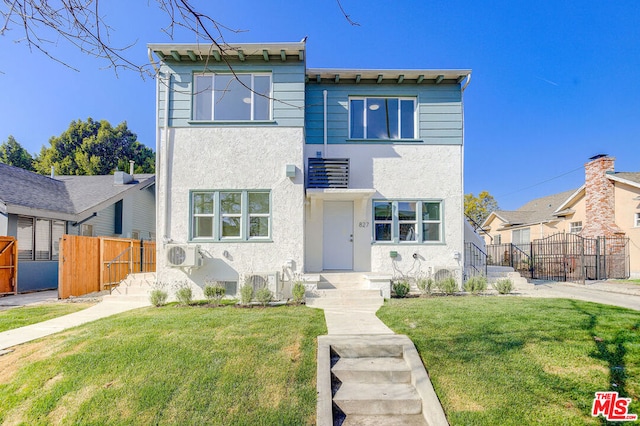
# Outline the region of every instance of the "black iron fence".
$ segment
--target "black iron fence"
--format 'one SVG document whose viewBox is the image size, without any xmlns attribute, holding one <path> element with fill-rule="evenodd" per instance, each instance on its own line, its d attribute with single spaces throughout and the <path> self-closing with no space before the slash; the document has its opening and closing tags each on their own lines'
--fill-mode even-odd
<svg viewBox="0 0 640 426">
<path fill-rule="evenodd" d="M 508 266 L 512 267 L 525 277 L 530 278 L 558 281 L 583 282 L 590 280 L 617 279 L 625 279 L 629 277 L 630 264 L 628 247 L 629 239 L 625 237 L 609 237 L 585 238 L 575 234 L 559 233 L 524 245 L 504 244 L 487 246 L 487 263 L 491 265 Z"/>
<path fill-rule="evenodd" d="M 472 276 L 487 276 L 487 254 L 483 250 L 473 243 L 469 242 L 465 243 L 464 264 L 465 262 L 464 277 L 465 281 Z"/>
</svg>

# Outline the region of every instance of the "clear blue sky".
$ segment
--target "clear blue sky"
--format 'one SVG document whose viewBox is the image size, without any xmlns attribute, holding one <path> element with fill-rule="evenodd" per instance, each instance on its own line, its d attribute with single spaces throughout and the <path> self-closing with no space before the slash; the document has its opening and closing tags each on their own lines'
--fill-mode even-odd
<svg viewBox="0 0 640 426">
<path fill-rule="evenodd" d="M 263 42 L 298 41 L 307 36 L 307 63 L 308 67 L 367 68 L 473 69 L 472 81 L 465 94 L 465 192 L 490 191 L 503 209 L 514 209 L 533 198 L 579 187 L 583 181 L 583 165 L 590 156 L 604 152 L 617 158 L 617 171 L 640 171 L 640 4 L 637 0 L 601 1 L 452 1 L 372 1 L 342 0 L 343 7 L 360 26 L 349 26 L 335 1 L 231 0 L 211 2 L 193 0 L 195 4 L 230 28 L 248 30 L 237 34 L 227 33 L 227 42 Z M 118 77 L 97 60 L 82 56 L 62 43 L 50 50 L 81 70 L 74 72 L 36 52 L 30 53 L 24 45 L 13 43 L 20 35 L 15 31 L 0 38 L 4 58 L 0 65 L 0 85 L 4 93 L 0 117 L 0 142 L 12 135 L 33 154 L 52 137 L 62 133 L 73 119 L 108 119 L 113 125 L 126 120 L 141 142 L 154 148 L 155 141 L 154 81 L 123 71 Z M 100 3 L 113 30 L 114 40 L 122 44 L 138 42 L 127 54 L 140 63 L 146 59 L 146 44 L 172 41 L 161 29 L 169 22 L 151 0 L 114 0 Z M 196 42 L 192 34 L 182 33 L 173 39 L 177 42 Z"/>
</svg>

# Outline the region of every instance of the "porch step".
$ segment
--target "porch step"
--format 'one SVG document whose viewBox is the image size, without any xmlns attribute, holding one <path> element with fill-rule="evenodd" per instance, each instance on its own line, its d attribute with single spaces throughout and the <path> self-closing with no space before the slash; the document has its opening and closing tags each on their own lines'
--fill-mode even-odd
<svg viewBox="0 0 640 426">
<path fill-rule="evenodd" d="M 411 415 L 354 415 L 348 416 L 342 424 L 342 426 L 372 426 L 376 425 L 393 426 L 428 426 L 422 414 L 413 414 Z"/>
<path fill-rule="evenodd" d="M 519 272 L 515 271 L 514 268 L 506 266 L 493 266 L 489 265 L 491 266 L 487 266 L 487 279 L 490 284 L 495 283 L 499 280 L 504 278 L 508 278 L 512 280 L 516 289 L 529 289 L 535 287 L 535 285 L 528 282 L 526 278 L 522 277 Z"/>
<path fill-rule="evenodd" d="M 334 402 L 347 416 L 352 415 L 397 415 L 418 414 L 422 414 L 422 401 L 413 385 L 404 383 L 386 383 L 382 384 L 372 383 L 361 383 L 343 382 L 333 397 Z"/>
<path fill-rule="evenodd" d="M 337 378 L 342 382 L 361 383 L 410 383 L 411 379 L 411 370 L 403 358 L 397 357 L 387 357 L 383 358 L 375 357 L 364 357 L 360 358 L 340 358 L 338 362 L 332 367 L 332 371 Z"/>
</svg>

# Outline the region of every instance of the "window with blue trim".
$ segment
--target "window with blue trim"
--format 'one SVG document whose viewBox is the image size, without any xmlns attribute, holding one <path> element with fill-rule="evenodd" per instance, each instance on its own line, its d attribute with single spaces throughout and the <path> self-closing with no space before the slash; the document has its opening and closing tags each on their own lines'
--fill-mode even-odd
<svg viewBox="0 0 640 426">
<path fill-rule="evenodd" d="M 263 121 L 271 119 L 271 74 L 261 73 L 211 73 L 194 75 L 193 109 L 192 119 L 202 121 Z"/>
<path fill-rule="evenodd" d="M 349 101 L 350 139 L 380 139 L 385 140 L 408 139 L 416 139 L 416 100 L 412 98 L 388 97 L 350 97 Z"/>
<path fill-rule="evenodd" d="M 195 240 L 214 240 L 218 241 L 231 240 L 266 240 L 270 238 L 271 217 L 270 204 L 270 191 L 263 191 L 244 190 L 240 191 L 191 191 L 191 238 Z"/>
<path fill-rule="evenodd" d="M 423 243 L 434 243 L 442 241 L 442 201 L 407 200 L 373 200 L 374 222 L 374 242 L 387 242 L 402 243 L 406 242 Z"/>
</svg>

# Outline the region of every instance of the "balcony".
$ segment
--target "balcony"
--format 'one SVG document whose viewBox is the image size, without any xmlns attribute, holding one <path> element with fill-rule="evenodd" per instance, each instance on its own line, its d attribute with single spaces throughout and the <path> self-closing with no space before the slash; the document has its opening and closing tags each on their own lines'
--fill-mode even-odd
<svg viewBox="0 0 640 426">
<path fill-rule="evenodd" d="M 308 158 L 307 188 L 348 188 L 349 180 L 349 159 L 312 158 Z"/>
</svg>

